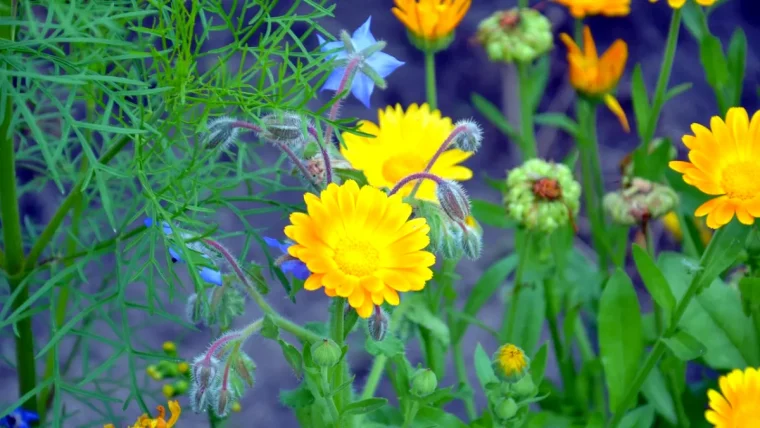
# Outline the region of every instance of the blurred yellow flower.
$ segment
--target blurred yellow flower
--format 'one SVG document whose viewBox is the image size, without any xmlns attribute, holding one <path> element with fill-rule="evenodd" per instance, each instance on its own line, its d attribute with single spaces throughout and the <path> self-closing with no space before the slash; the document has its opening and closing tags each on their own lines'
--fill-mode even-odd
<svg viewBox="0 0 760 428">
<path fill-rule="evenodd" d="M 392 9 L 392 13 L 397 17 L 412 34 L 421 39 L 429 41 L 434 41 L 448 37 L 452 34 L 470 8 L 471 0 L 394 0 L 395 5 Z"/>
<path fill-rule="evenodd" d="M 750 367 L 743 371 L 736 369 L 727 375 L 719 377 L 720 392 L 712 389 L 708 390 L 709 408 L 705 413 L 706 420 L 717 428 L 760 427 L 760 370 Z"/>
<path fill-rule="evenodd" d="M 675 9 L 680 9 L 686 2 L 686 0 L 668 0 L 669 6 Z M 718 1 L 716 0 L 695 0 L 698 4 L 705 7 L 711 6 Z M 648 0 L 652 3 L 655 3 L 659 0 Z"/>
<path fill-rule="evenodd" d="M 141 415 L 133 426 L 128 428 L 170 428 L 175 427 L 181 413 L 181 408 L 177 400 L 169 401 L 168 404 L 171 416 L 169 420 L 165 420 L 165 409 L 162 405 L 157 406 L 158 418 L 149 418 L 147 414 Z M 103 428 L 114 428 L 114 424 L 106 424 Z"/>
<path fill-rule="evenodd" d="M 680 242 L 683 238 L 683 234 L 677 214 L 673 211 L 671 211 L 662 218 L 663 225 L 668 232 L 672 235 L 674 239 Z M 702 243 L 707 244 L 711 238 L 711 231 L 706 226 L 703 221 L 694 221 L 695 224 L 699 232 Z"/>
<path fill-rule="evenodd" d="M 753 224 L 755 218 L 760 217 L 760 181 L 757 176 L 760 166 L 760 111 L 756 112 L 750 121 L 747 110 L 735 107 L 728 110 L 725 123 L 720 117 L 715 116 L 711 118 L 710 129 L 698 124 L 692 124 L 691 128 L 694 135 L 687 135 L 682 138 L 683 143 L 689 150 L 689 162 L 672 160 L 669 164 L 672 169 L 683 174 L 683 180 L 706 194 L 718 196 L 698 207 L 694 215 L 698 217 L 707 216 L 707 226 L 716 229 L 730 222 L 736 214 L 740 222 L 747 225 Z"/>
<path fill-rule="evenodd" d="M 384 192 L 369 185 L 360 188 L 355 181 L 349 180 L 342 185 L 331 184 L 318 196 L 307 192 L 304 197 L 308 213 L 293 213 L 290 217 L 291 224 L 285 227 L 285 235 L 296 243 L 288 248 L 289 254 L 305 263 L 311 274 L 304 284 L 305 289 L 311 291 L 324 287 L 325 293 L 331 297 L 338 296 L 348 298 L 348 302 L 362 318 L 368 318 L 372 314 L 374 306 L 387 302 L 391 305 L 399 305 L 399 292 L 418 291 L 424 288 L 426 281 L 433 277 L 430 268 L 435 262 L 435 257 L 432 253 L 422 250 L 429 245 L 429 226 L 424 218 L 409 219 L 413 207 L 403 202 L 400 194 L 389 196 Z"/>
<path fill-rule="evenodd" d="M 380 188 L 391 188 L 402 179 L 411 174 L 423 171 L 441 145 L 455 128 L 450 118 L 442 117 L 439 110 L 431 111 L 427 104 L 411 104 L 406 112 L 397 104 L 395 108 L 390 106 L 378 111 L 378 125 L 368 121 L 361 121 L 358 130 L 376 138 L 360 136 L 346 132 L 341 135 L 346 145 L 340 149 L 343 155 L 353 168 L 363 171 L 370 185 Z M 435 162 L 430 172 L 444 179 L 463 181 L 471 178 L 473 174 L 471 170 L 458 164 L 471 157 L 473 153 L 454 148 L 444 152 Z M 415 196 L 419 199 L 437 202 L 436 193 L 437 184 L 430 180 L 423 180 Z M 402 187 L 398 193 L 402 196 L 409 195 L 417 182 L 413 181 Z"/>
<path fill-rule="evenodd" d="M 568 48 L 569 75 L 571 83 L 579 92 L 594 97 L 603 97 L 605 103 L 618 118 L 627 133 L 631 130 L 625 113 L 616 98 L 611 94 L 622 75 L 626 64 L 628 53 L 627 43 L 620 39 L 616 40 L 608 50 L 599 58 L 596 47 L 589 27 L 585 26 L 583 31 L 584 41 L 584 50 L 580 49 L 569 35 L 564 33 L 559 36 Z"/>
<path fill-rule="evenodd" d="M 567 7 L 574 18 L 583 18 L 587 16 L 602 15 L 610 17 L 621 16 L 627 16 L 630 12 L 630 6 L 631 0 L 554 0 L 554 2 L 561 4 Z"/>
</svg>

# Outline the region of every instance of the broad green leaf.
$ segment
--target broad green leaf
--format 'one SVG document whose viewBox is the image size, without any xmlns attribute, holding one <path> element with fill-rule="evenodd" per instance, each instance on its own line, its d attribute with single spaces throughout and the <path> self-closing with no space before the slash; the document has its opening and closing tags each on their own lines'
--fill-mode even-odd
<svg viewBox="0 0 760 428">
<path fill-rule="evenodd" d="M 670 392 L 667 386 L 666 380 L 659 367 L 655 366 L 652 370 L 643 384 L 641 390 L 641 392 L 648 402 L 652 404 L 655 408 L 656 412 L 666 420 L 672 424 L 676 424 L 677 418 L 674 402 Z"/>
<path fill-rule="evenodd" d="M 672 141 L 668 138 L 660 139 L 658 144 L 654 147 L 650 146 L 650 150 L 648 153 L 640 148 L 634 152 L 633 167 L 634 175 L 654 182 L 659 182 L 668 167 L 668 163 L 672 160 Z"/>
<path fill-rule="evenodd" d="M 649 428 L 653 426 L 654 418 L 654 407 L 651 405 L 645 405 L 630 411 L 623 417 L 618 426 L 620 428 Z"/>
<path fill-rule="evenodd" d="M 695 40 L 699 41 L 702 40 L 705 35 L 709 35 L 709 31 L 702 7 L 696 4 L 696 2 L 687 1 L 685 5 L 681 8 L 683 22 L 688 31 L 691 33 Z"/>
<path fill-rule="evenodd" d="M 444 346 L 449 346 L 451 338 L 448 325 L 440 318 L 435 314 L 433 314 L 422 299 L 419 299 L 418 301 L 412 304 L 412 310 L 405 311 L 404 315 L 407 320 L 430 331 L 431 335 Z"/>
<path fill-rule="evenodd" d="M 279 327 L 275 324 L 273 319 L 268 315 L 266 315 L 263 320 L 262 324 L 262 328 L 260 333 L 263 337 L 275 340 L 279 338 Z"/>
<path fill-rule="evenodd" d="M 701 39 L 700 46 L 700 57 L 705 73 L 707 82 L 716 90 L 720 90 L 728 81 L 729 77 L 729 71 L 727 61 L 720 40 L 714 36 L 710 35 L 706 35 Z"/>
<path fill-rule="evenodd" d="M 675 306 L 676 302 L 665 277 L 647 252 L 639 246 L 634 244 L 632 248 L 633 257 L 639 273 L 645 285 L 651 296 L 658 305 L 669 314 Z"/>
<path fill-rule="evenodd" d="M 504 205 L 491 202 L 479 199 L 471 199 L 471 211 L 473 216 L 481 223 L 491 226 L 505 229 L 514 227 L 516 224 L 507 217 Z"/>
<path fill-rule="evenodd" d="M 529 67 L 530 75 L 527 83 L 528 99 L 533 110 L 533 112 L 537 111 L 543 98 L 550 73 L 550 55 L 543 55 L 533 66 Z"/>
<path fill-rule="evenodd" d="M 500 382 L 493 370 L 491 358 L 482 347 L 480 343 L 478 343 L 475 349 L 474 356 L 473 356 L 476 375 L 479 380 L 481 386 L 484 391 L 487 389 L 487 385 Z"/>
<path fill-rule="evenodd" d="M 643 77 L 640 64 L 636 64 L 632 77 L 632 101 L 636 122 L 637 128 L 639 135 L 644 135 L 646 131 L 651 113 L 651 108 L 648 97 L 646 86 Z"/>
<path fill-rule="evenodd" d="M 676 357 L 683 361 L 689 361 L 700 357 L 705 353 L 706 349 L 704 345 L 700 341 L 690 334 L 684 331 L 680 330 L 673 335 L 662 339 L 663 341 Z"/>
<path fill-rule="evenodd" d="M 617 409 L 638 370 L 643 349 L 641 318 L 640 307 L 636 293 L 629 277 L 621 269 L 616 269 L 606 286 L 600 299 L 598 321 L 600 355 L 605 374 L 605 379 L 609 393 L 609 404 L 611 409 Z"/>
<path fill-rule="evenodd" d="M 741 27 L 737 27 L 733 34 L 728 46 L 727 57 L 728 67 L 730 75 L 730 86 L 731 91 L 729 101 L 730 106 L 736 106 L 740 105 L 743 90 L 745 73 L 746 61 L 747 41 L 745 33 Z"/>
<path fill-rule="evenodd" d="M 314 403 L 315 398 L 309 389 L 302 383 L 299 387 L 293 390 L 281 390 L 279 397 L 282 404 L 290 408 L 295 409 L 303 408 L 309 406 Z"/>
<path fill-rule="evenodd" d="M 303 363 L 301 353 L 292 345 L 288 343 L 281 339 L 277 339 L 286 360 L 293 370 L 297 378 L 301 378 L 303 374 Z"/>
<path fill-rule="evenodd" d="M 506 136 L 515 141 L 519 146 L 521 139 L 519 134 L 512 126 L 503 115 L 499 108 L 480 95 L 473 93 L 471 97 L 471 101 L 476 110 L 477 110 Z"/>
<path fill-rule="evenodd" d="M 739 288 L 741 295 L 745 314 L 749 316 L 752 310 L 760 310 L 760 278 L 754 277 L 744 277 L 739 282 Z"/>
<path fill-rule="evenodd" d="M 545 342 L 538 350 L 535 354 L 531 360 L 530 371 L 533 381 L 535 385 L 540 385 L 544 377 L 547 364 L 548 356 L 548 347 Z"/>
<path fill-rule="evenodd" d="M 340 415 L 354 415 L 365 414 L 370 413 L 386 405 L 389 401 L 385 398 L 370 398 L 350 403 L 344 407 Z"/>
<path fill-rule="evenodd" d="M 536 124 L 554 127 L 562 130 L 575 137 L 578 136 L 579 130 L 578 124 L 573 120 L 564 114 L 560 113 L 543 113 L 535 116 L 534 120 Z"/>
<path fill-rule="evenodd" d="M 468 426 L 457 417 L 455 415 L 448 413 L 441 409 L 428 406 L 424 406 L 419 409 L 414 420 L 415 426 L 426 427 L 435 427 L 458 428 L 467 428 Z"/>
<path fill-rule="evenodd" d="M 404 352 L 405 348 L 404 343 L 393 335 L 388 335 L 381 341 L 376 341 L 368 336 L 365 343 L 365 348 L 368 353 L 374 356 L 383 355 L 389 358 L 392 358 Z"/>
<path fill-rule="evenodd" d="M 524 287 L 517 296 L 517 301 L 511 300 L 509 305 L 517 305 L 517 311 L 514 325 L 510 336 L 505 338 L 505 340 L 518 346 L 527 354 L 530 355 L 534 353 L 542 332 L 545 313 L 545 306 L 546 304 L 542 287 Z"/>
<path fill-rule="evenodd" d="M 498 289 L 504 286 L 507 279 L 517 266 L 517 256 L 513 254 L 497 262 L 488 268 L 478 280 L 472 288 L 472 290 L 464 305 L 463 313 L 472 317 L 476 317 L 484 304 L 490 300 Z M 457 345 L 465 333 L 467 326 L 467 321 L 461 321 L 455 323 L 452 329 L 452 342 Z"/>
</svg>

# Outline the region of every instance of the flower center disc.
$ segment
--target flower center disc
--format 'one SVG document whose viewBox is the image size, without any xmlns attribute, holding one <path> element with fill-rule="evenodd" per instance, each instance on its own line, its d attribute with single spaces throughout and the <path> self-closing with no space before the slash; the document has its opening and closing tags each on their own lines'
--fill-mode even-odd
<svg viewBox="0 0 760 428">
<path fill-rule="evenodd" d="M 377 249 L 369 243 L 357 241 L 347 238 L 339 242 L 336 247 L 334 259 L 339 268 L 343 273 L 353 275 L 360 278 L 369 275 L 377 270 L 379 263 L 379 253 Z"/>
<path fill-rule="evenodd" d="M 748 200 L 760 196 L 760 181 L 757 176 L 760 165 L 754 162 L 745 161 L 736 163 L 730 165 L 723 170 L 721 182 L 720 183 L 728 196 L 732 199 Z"/>
<path fill-rule="evenodd" d="M 382 168 L 383 177 L 392 184 L 396 184 L 402 179 L 410 174 L 424 170 L 428 163 L 419 155 L 412 153 L 406 153 L 393 156 L 386 160 Z"/>
</svg>

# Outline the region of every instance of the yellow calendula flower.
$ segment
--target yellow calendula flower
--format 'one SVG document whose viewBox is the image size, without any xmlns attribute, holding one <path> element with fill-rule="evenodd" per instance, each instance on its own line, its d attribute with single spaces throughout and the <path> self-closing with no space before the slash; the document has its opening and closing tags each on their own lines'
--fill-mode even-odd
<svg viewBox="0 0 760 428">
<path fill-rule="evenodd" d="M 698 207 L 695 213 L 697 217 L 707 216 L 707 226 L 716 229 L 730 222 L 736 214 L 740 222 L 747 225 L 753 224 L 755 218 L 760 217 L 760 182 L 757 178 L 757 172 L 760 168 L 760 111 L 756 112 L 750 121 L 747 111 L 743 108 L 730 108 L 727 114 L 725 122 L 718 116 L 712 117 L 709 129 L 699 124 L 692 124 L 691 129 L 694 135 L 685 135 L 681 140 L 689 150 L 689 162 L 672 160 L 669 164 L 672 169 L 683 174 L 683 180 L 706 194 L 717 196 Z"/>
<path fill-rule="evenodd" d="M 517 380 L 526 374 L 530 366 L 530 358 L 526 356 L 523 350 L 515 345 L 511 344 L 505 344 L 497 350 L 492 359 L 492 365 L 497 375 L 503 379 L 509 381 Z"/>
<path fill-rule="evenodd" d="M 630 6 L 631 0 L 554 0 L 554 2 L 561 4 L 567 7 L 574 18 L 583 18 L 588 16 L 601 15 L 612 17 L 627 16 L 630 12 Z"/>
<path fill-rule="evenodd" d="M 572 37 L 564 33 L 559 36 L 568 48 L 569 75 L 571 83 L 579 92 L 592 97 L 602 97 L 606 105 L 618 118 L 627 133 L 631 130 L 625 113 L 617 100 L 611 93 L 615 88 L 623 73 L 626 64 L 628 53 L 627 43 L 620 39 L 616 40 L 608 50 L 599 58 L 595 43 L 588 25 L 583 30 L 584 41 L 582 50 L 578 47 Z"/>
<path fill-rule="evenodd" d="M 394 0 L 395 7 L 392 8 L 392 12 L 415 37 L 428 41 L 435 41 L 449 37 L 460 23 L 470 7 L 472 0 Z"/>
<path fill-rule="evenodd" d="M 743 371 L 737 369 L 728 374 L 719 378 L 720 392 L 713 390 L 708 390 L 709 408 L 705 413 L 706 420 L 718 428 L 760 427 L 760 370 L 753 368 L 748 368 Z"/>
<path fill-rule="evenodd" d="M 675 9 L 680 9 L 686 2 L 686 0 L 668 0 L 669 6 Z M 712 6 L 718 0 L 694 0 L 700 5 L 706 7 Z M 652 3 L 655 3 L 659 0 L 648 0 Z"/>
<path fill-rule="evenodd" d="M 171 415 L 168 421 L 165 419 L 166 415 L 165 409 L 162 405 L 157 406 L 158 417 L 154 418 L 151 418 L 146 414 L 141 415 L 133 426 L 128 427 L 131 428 L 174 428 L 181 414 L 181 408 L 177 400 L 168 402 L 169 410 Z M 114 428 L 114 424 L 106 424 L 103 428 Z"/>
<path fill-rule="evenodd" d="M 441 145 L 455 128 L 450 118 L 442 117 L 439 110 L 431 111 L 427 104 L 418 105 L 412 103 L 406 111 L 398 104 L 394 107 L 389 107 L 378 111 L 378 124 L 367 121 L 361 121 L 358 130 L 376 138 L 365 137 L 347 133 L 342 134 L 346 146 L 341 149 L 341 153 L 353 168 L 363 171 L 370 185 L 380 188 L 391 188 L 402 179 L 411 174 L 423 171 Z M 470 179 L 473 174 L 471 170 L 459 164 L 474 154 L 454 148 L 446 151 L 437 159 L 430 172 L 444 179 L 461 181 Z M 420 199 L 437 202 L 436 193 L 437 184 L 430 180 L 423 180 L 415 196 Z M 402 196 L 408 196 L 417 183 L 413 181 L 401 188 L 398 193 Z"/>
<path fill-rule="evenodd" d="M 671 211 L 662 218 L 662 221 L 665 228 L 673 237 L 677 241 L 681 241 L 683 237 L 683 232 L 681 228 L 678 216 L 675 211 Z M 699 232 L 700 238 L 703 244 L 707 244 L 710 241 L 712 233 L 706 226 L 703 221 L 694 221 Z"/>
<path fill-rule="evenodd" d="M 429 226 L 424 218 L 409 219 L 413 208 L 402 200 L 401 195 L 395 194 L 391 196 L 372 186 L 359 187 L 355 181 L 349 180 L 342 185 L 331 184 L 318 196 L 307 192 L 304 197 L 308 213 L 293 213 L 290 217 L 291 224 L 284 228 L 285 235 L 296 243 L 288 248 L 289 254 L 305 263 L 311 274 L 304 284 L 304 289 L 312 291 L 324 287 L 325 293 L 331 297 L 338 296 L 348 298 L 349 305 L 363 318 L 367 318 L 372 314 L 374 306 L 387 302 L 392 305 L 399 305 L 399 292 L 416 291 L 423 289 L 427 280 L 432 278 L 431 266 L 435 263 L 435 255 L 424 250 L 429 244 Z"/>
</svg>

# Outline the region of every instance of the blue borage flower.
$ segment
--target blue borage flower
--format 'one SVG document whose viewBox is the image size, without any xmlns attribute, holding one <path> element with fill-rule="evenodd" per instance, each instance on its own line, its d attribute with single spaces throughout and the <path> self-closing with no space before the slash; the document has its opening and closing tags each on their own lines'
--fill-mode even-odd
<svg viewBox="0 0 760 428">
<path fill-rule="evenodd" d="M 223 281 L 221 272 L 207 267 L 201 267 L 199 270 L 199 276 L 206 282 L 219 286 L 223 285 Z M 172 262 L 176 263 L 177 262 L 183 263 L 182 257 L 180 255 L 174 248 L 169 247 L 168 251 L 172 258 Z M 173 233 L 171 226 L 166 222 L 162 222 L 163 233 L 170 237 Z M 202 254 L 204 258 L 209 259 L 209 258 L 203 251 L 199 251 L 196 247 L 198 246 L 194 243 L 189 246 L 191 250 L 196 251 Z M 147 217 L 144 221 L 145 227 L 153 227 L 153 219 Z"/>
<path fill-rule="evenodd" d="M 405 63 L 387 54 L 380 51 L 373 53 L 364 59 L 364 64 L 372 68 L 380 77 L 385 78 Z M 370 97 L 375 85 L 372 79 L 359 71 L 354 77 L 351 88 L 352 94 L 369 109 L 370 106 Z M 371 16 L 350 36 L 354 46 L 354 51 L 358 52 L 377 43 L 377 41 L 370 31 Z M 317 36 L 323 53 L 343 47 L 339 52 L 329 55 L 330 60 L 348 60 L 348 54 L 345 49 L 344 45 L 341 41 L 327 42 L 321 36 Z M 345 73 L 346 67 L 336 67 L 329 76 L 321 90 L 337 90 Z"/>
<path fill-rule="evenodd" d="M 18 408 L 11 413 L 0 419 L 0 427 L 5 428 L 30 428 L 31 424 L 39 421 L 39 417 L 37 413 L 32 411 L 28 411 L 21 408 Z"/>
<path fill-rule="evenodd" d="M 291 274 L 296 278 L 300 280 L 305 280 L 310 276 L 310 272 L 303 262 L 288 255 L 288 249 L 292 244 L 289 242 L 281 242 L 275 239 L 267 237 L 263 237 L 265 241 L 270 248 L 278 250 L 285 256 L 284 260 L 278 265 L 284 274 Z"/>
</svg>

